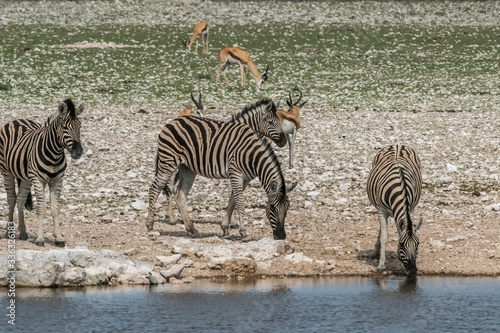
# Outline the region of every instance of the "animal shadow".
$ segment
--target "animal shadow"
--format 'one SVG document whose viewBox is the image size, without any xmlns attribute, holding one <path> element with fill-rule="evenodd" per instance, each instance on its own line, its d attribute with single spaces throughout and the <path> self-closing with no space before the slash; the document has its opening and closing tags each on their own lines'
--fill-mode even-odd
<svg viewBox="0 0 500 333">
<path fill-rule="evenodd" d="M 399 273 L 402 268 L 396 252 L 386 250 L 386 271 L 390 271 L 395 273 Z M 367 264 L 377 268 L 379 261 L 379 256 L 374 256 L 374 249 L 368 250 L 362 250 L 357 254 L 356 259 L 365 261 Z"/>
</svg>

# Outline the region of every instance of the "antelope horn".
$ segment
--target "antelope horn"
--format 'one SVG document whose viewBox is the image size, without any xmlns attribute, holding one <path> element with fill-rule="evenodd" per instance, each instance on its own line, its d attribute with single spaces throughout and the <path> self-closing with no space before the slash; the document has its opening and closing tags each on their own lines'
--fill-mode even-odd
<svg viewBox="0 0 500 333">
<path fill-rule="evenodd" d="M 298 88 L 299 94 L 300 92 L 300 97 L 299 98 L 294 104 L 294 105 L 298 105 L 298 104 L 302 98 L 302 93 Z"/>
<path fill-rule="evenodd" d="M 291 108 L 293 104 L 293 101 L 291 95 L 291 91 L 289 91 L 289 100 L 288 98 L 287 103 Z"/>
<path fill-rule="evenodd" d="M 298 106 L 301 108 L 309 101 L 307 100 L 305 101 L 301 104 Z"/>
<path fill-rule="evenodd" d="M 180 38 L 179 39 L 184 47 L 188 46 L 187 45 L 187 42 L 186 42 Z"/>
<path fill-rule="evenodd" d="M 201 97 L 202 99 L 201 95 L 201 91 L 199 94 L 199 109 L 202 110 L 203 108 L 202 102 Z"/>
<path fill-rule="evenodd" d="M 182 104 L 183 107 L 190 110 L 194 112 L 193 108 L 191 106 L 184 104 Z"/>
</svg>

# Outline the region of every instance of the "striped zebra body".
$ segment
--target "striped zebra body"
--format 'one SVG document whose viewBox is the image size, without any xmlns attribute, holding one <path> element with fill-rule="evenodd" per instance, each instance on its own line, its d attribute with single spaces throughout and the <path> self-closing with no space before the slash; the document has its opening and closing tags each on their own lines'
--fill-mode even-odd
<svg viewBox="0 0 500 333">
<path fill-rule="evenodd" d="M 255 133 L 259 133 L 263 136 L 267 137 L 274 141 L 278 146 L 283 147 L 286 143 L 286 137 L 282 129 L 280 119 L 277 114 L 277 107 L 271 99 L 266 98 L 244 107 L 242 111 L 231 117 L 230 123 L 240 123 L 248 125 Z M 196 173 L 191 170 L 184 165 L 180 165 L 175 177 L 169 184 L 169 188 L 174 195 L 178 208 L 182 205 L 186 205 L 188 195 L 196 177 Z M 234 196 L 232 195 L 229 200 L 225 218 L 230 224 L 233 211 L 235 207 Z M 168 214 L 171 222 L 174 222 L 171 196 L 167 195 L 167 204 Z M 181 214 L 184 221 L 189 219 L 187 213 Z"/>
<path fill-rule="evenodd" d="M 64 239 L 60 233 L 59 218 L 59 199 L 62 187 L 62 179 L 67 166 L 65 160 L 64 149 L 68 150 L 73 158 L 80 158 L 83 151 L 80 141 L 80 122 L 77 117 L 84 109 L 83 104 L 76 110 L 72 100 L 66 100 L 59 107 L 59 112 L 57 116 L 50 117 L 45 126 L 30 120 L 21 119 L 12 121 L 0 129 L 0 168 L 4 181 L 9 208 L 9 222 L 13 221 L 14 210 L 17 201 L 18 211 L 20 239 L 24 240 L 28 239 L 24 218 L 23 208 L 27 200 L 30 200 L 30 188 L 34 187 L 37 200 L 36 212 L 38 219 L 38 227 L 36 245 L 44 246 L 43 223 L 46 212 L 46 207 L 44 195 L 45 187 L 48 183 L 50 189 L 51 209 L 54 221 L 54 234 L 57 246 L 64 246 Z M 19 182 L 17 196 L 15 189 L 15 179 Z"/>
<path fill-rule="evenodd" d="M 367 185 L 367 191 L 370 202 L 374 205 L 378 212 L 380 224 L 379 235 L 375 247 L 375 256 L 380 256 L 378 270 L 385 270 L 385 253 L 388 236 L 387 231 L 387 217 L 394 217 L 399 235 L 398 250 L 399 258 L 404 264 L 407 274 L 413 276 L 417 274 L 416 262 L 419 240 L 416 233 L 422 222 L 421 218 L 417 223 L 413 222 L 413 211 L 420 198 L 422 187 L 422 178 L 420 168 L 420 160 L 414 150 L 404 145 L 392 145 L 383 149 L 375 156 Z"/>
<path fill-rule="evenodd" d="M 241 235 L 246 236 L 245 226 L 242 222 L 242 216 L 244 205 L 242 193 L 248 182 L 257 176 L 260 180 L 268 197 L 266 213 L 272 227 L 275 238 L 282 239 L 286 237 L 284 226 L 285 219 L 289 204 L 285 182 L 281 170 L 279 162 L 270 145 L 253 132 L 251 128 L 244 124 L 217 121 L 204 118 L 192 117 L 182 117 L 172 121 L 163 128 L 159 136 L 155 179 L 149 190 L 149 201 L 147 225 L 148 230 L 152 230 L 154 221 L 154 206 L 160 191 L 165 188 L 172 174 L 181 164 L 194 175 L 198 174 L 209 178 L 230 179 L 235 203 L 239 213 Z M 183 200 L 177 200 L 182 217 L 186 226 L 186 230 L 194 234 L 198 233 L 189 218 L 185 199 L 187 195 L 184 186 L 179 193 L 184 193 Z M 222 227 L 225 236 L 229 230 L 229 223 L 223 223 Z"/>
</svg>

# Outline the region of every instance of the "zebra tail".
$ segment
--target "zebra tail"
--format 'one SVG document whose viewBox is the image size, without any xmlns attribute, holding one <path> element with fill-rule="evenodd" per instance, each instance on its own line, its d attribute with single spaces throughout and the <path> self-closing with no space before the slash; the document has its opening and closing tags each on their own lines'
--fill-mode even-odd
<svg viewBox="0 0 500 333">
<path fill-rule="evenodd" d="M 158 173 L 159 157 L 159 150 L 156 155 L 155 162 L 155 177 Z M 169 195 L 168 185 L 162 189 L 162 191 L 164 194 L 164 195 L 168 197 Z"/>
<path fill-rule="evenodd" d="M 407 194 L 405 176 L 404 178 L 404 173 L 402 167 L 398 163 L 398 168 L 400 177 L 400 181 L 402 186 L 403 197 L 405 210 L 405 216 L 407 223 L 407 227 L 410 232 L 413 232 L 412 227 L 413 227 L 410 214 L 409 211 L 409 202 Z"/>
<path fill-rule="evenodd" d="M 29 211 L 33 211 L 33 201 L 31 193 L 31 190 L 28 194 L 25 204 L 25 208 Z M 17 179 L 18 185 L 18 187 L 20 187 L 21 181 L 21 179 Z"/>
</svg>

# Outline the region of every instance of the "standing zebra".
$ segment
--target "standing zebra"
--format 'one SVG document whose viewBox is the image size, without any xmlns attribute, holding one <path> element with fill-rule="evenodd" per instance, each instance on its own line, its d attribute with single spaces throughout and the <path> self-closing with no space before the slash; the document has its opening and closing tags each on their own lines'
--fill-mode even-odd
<svg viewBox="0 0 500 333">
<path fill-rule="evenodd" d="M 386 246 L 388 238 L 387 227 L 387 217 L 393 217 L 396 223 L 399 236 L 398 249 L 399 259 L 403 262 L 407 275 L 414 277 L 417 273 L 416 260 L 418 251 L 419 239 L 416 232 L 421 227 L 422 217 L 417 223 L 413 222 L 413 211 L 420 198 L 422 186 L 422 178 L 420 168 L 420 160 L 414 150 L 404 145 L 393 145 L 385 148 L 376 155 L 373 161 L 372 169 L 369 175 L 367 186 L 367 191 L 370 202 L 375 206 L 378 211 L 380 226 L 379 234 L 375 247 L 375 256 L 380 256 L 377 270 L 384 270 Z"/>
<path fill-rule="evenodd" d="M 34 186 L 37 203 L 36 212 L 38 219 L 37 239 L 34 244 L 44 247 L 43 224 L 46 212 L 46 205 L 44 195 L 45 187 L 48 183 L 50 191 L 51 209 L 54 225 L 55 245 L 65 247 L 65 241 L 60 231 L 59 218 L 59 202 L 62 186 L 62 180 L 67 165 L 65 159 L 64 149 L 68 150 L 72 158 L 77 159 L 81 157 L 83 150 L 80 139 L 80 131 L 81 123 L 77 116 L 83 112 L 84 108 L 83 103 L 76 110 L 74 103 L 69 98 L 59 106 L 58 113 L 50 117 L 44 126 L 31 120 L 20 119 L 12 121 L 0 129 L 0 170 L 3 176 L 9 208 L 9 222 L 13 221 L 14 210 L 17 198 L 20 240 L 28 240 L 24 218 L 23 208 L 27 200 L 31 201 L 30 188 Z M 17 197 L 15 190 L 15 179 L 19 182 Z"/>
<path fill-rule="evenodd" d="M 296 184 L 287 187 L 277 158 L 269 143 L 265 142 L 245 124 L 225 122 L 195 117 L 183 117 L 175 119 L 164 126 L 159 136 L 159 144 L 156 165 L 156 173 L 155 178 L 149 190 L 149 202 L 147 222 L 147 230 L 153 230 L 154 220 L 154 205 L 161 190 L 170 191 L 166 187 L 173 172 L 183 163 L 191 172 L 210 178 L 230 179 L 235 203 L 239 213 L 240 234 L 246 238 L 246 231 L 242 219 L 244 208 L 243 191 L 250 180 L 259 177 L 268 197 L 268 203 L 266 213 L 272 227 L 274 239 L 286 239 L 284 224 L 289 204 L 287 192 L 292 190 Z M 183 200 L 178 200 L 179 208 L 187 230 L 193 234 L 198 233 L 189 218 L 184 195 Z M 226 218 L 222 226 L 223 236 L 229 234 L 229 224 Z M 183 186 L 181 193 L 185 191 L 186 186 Z"/>
<path fill-rule="evenodd" d="M 277 113 L 277 106 L 271 99 L 266 98 L 244 107 L 242 111 L 232 116 L 230 122 L 235 123 L 242 123 L 248 125 L 253 131 L 269 138 L 275 142 L 279 147 L 283 147 L 286 143 L 286 137 L 282 129 L 280 119 Z M 178 208 L 187 201 L 187 197 L 197 174 L 184 165 L 180 165 L 178 173 L 176 173 L 176 182 L 169 182 L 170 190 L 174 193 Z M 234 210 L 234 196 L 232 195 L 228 204 L 228 214 L 225 218 L 231 220 L 232 211 Z M 167 195 L 168 214 L 171 222 L 173 222 L 172 205 L 171 196 Z M 185 222 L 188 218 L 187 213 L 181 215 Z"/>
</svg>

